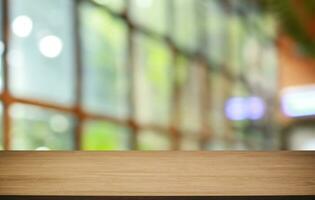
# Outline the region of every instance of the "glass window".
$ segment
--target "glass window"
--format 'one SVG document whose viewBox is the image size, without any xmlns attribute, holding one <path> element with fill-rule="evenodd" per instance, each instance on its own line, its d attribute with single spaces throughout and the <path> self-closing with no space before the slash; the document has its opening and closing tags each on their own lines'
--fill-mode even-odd
<svg viewBox="0 0 315 200">
<path fill-rule="evenodd" d="M 196 14 L 196 0 L 175 0 L 174 3 L 174 15 L 175 19 L 173 37 L 175 41 L 178 45 L 182 47 L 187 48 L 194 50 L 196 50 L 196 49 L 198 45 L 198 22 Z"/>
<path fill-rule="evenodd" d="M 109 8 L 117 12 L 121 12 L 125 9 L 126 5 L 126 0 L 91 0 L 98 4 L 107 6 Z"/>
<path fill-rule="evenodd" d="M 225 11 L 222 5 L 223 1 L 219 0 L 209 0 L 211 1 L 207 1 L 207 24 L 208 46 L 207 53 L 209 60 L 210 63 L 216 67 L 220 66 L 225 60 L 226 52 L 226 36 L 227 32 L 226 27 L 226 16 Z"/>
<path fill-rule="evenodd" d="M 209 115 L 210 123 L 210 127 L 212 135 L 220 136 L 224 135 L 226 128 L 225 118 L 224 113 L 224 109 L 226 97 L 225 93 L 226 93 L 225 89 L 226 81 L 224 77 L 223 77 L 221 73 L 217 73 L 213 72 L 209 74 L 210 78 L 210 104 L 211 102 L 210 111 L 210 117 Z"/>
<path fill-rule="evenodd" d="M 233 98 L 234 96 L 238 97 L 245 97 L 250 95 L 248 89 L 247 90 L 246 86 L 243 81 L 239 80 L 234 80 L 233 83 L 232 87 L 230 89 L 230 94 Z"/>
<path fill-rule="evenodd" d="M 218 151 L 227 150 L 228 148 L 227 141 L 223 138 L 216 136 L 213 137 L 212 136 L 208 142 L 207 146 L 207 150 L 212 151 Z"/>
<path fill-rule="evenodd" d="M 226 62 L 225 63 L 228 68 L 229 72 L 236 77 L 236 76 L 240 75 L 242 62 L 241 64 L 242 58 L 242 47 L 244 42 L 243 40 L 244 32 L 244 28 L 243 24 L 242 19 L 241 17 L 235 14 L 234 15 L 230 15 L 228 18 L 227 26 L 228 32 L 227 44 L 228 46 Z"/>
<path fill-rule="evenodd" d="M 12 118 L 11 137 L 11 149 L 14 150 L 74 150 L 74 126 L 75 122 L 73 117 L 71 115 L 53 110 L 44 109 L 39 107 L 19 104 L 14 104 L 10 109 L 10 117 Z"/>
<path fill-rule="evenodd" d="M 2 58 L 3 60 L 3 55 L 5 48 L 5 46 L 3 38 L 3 20 L 2 16 L 3 17 L 2 13 L 3 5 L 2 6 L 3 1 L 1 0 L 0 1 L 0 12 L 1 10 L 0 17 L 0 29 L 1 27 L 0 36 L 0 91 L 2 91 L 3 87 L 3 63 Z"/>
<path fill-rule="evenodd" d="M 11 37 L 9 49 L 9 60 L 10 84 L 13 94 L 20 97 L 35 98 L 41 99 L 46 101 L 69 105 L 73 104 L 74 100 L 75 73 L 74 68 L 74 52 L 73 7 L 73 1 L 55 0 L 34 0 L 31 2 L 23 0 L 12 0 L 10 3 L 10 23 Z"/>
<path fill-rule="evenodd" d="M 135 65 L 136 97 L 135 102 L 137 103 L 136 118 L 140 123 L 164 125 L 168 125 L 170 118 L 170 107 L 172 86 L 171 73 L 172 68 L 171 65 L 171 53 L 167 45 L 161 41 L 153 39 L 138 33 L 134 39 L 136 49 L 135 50 Z"/>
<path fill-rule="evenodd" d="M 180 150 L 189 151 L 195 151 L 200 150 L 200 142 L 197 137 L 195 137 L 183 136 L 180 141 Z"/>
<path fill-rule="evenodd" d="M 96 121 L 88 121 L 84 123 L 84 128 L 82 140 L 82 149 L 85 150 L 129 150 L 131 145 L 129 141 L 131 140 L 130 130 L 128 128 L 112 123 L 108 122 Z"/>
<path fill-rule="evenodd" d="M 245 140 L 248 147 L 248 149 L 253 150 L 264 150 L 264 142 L 268 140 L 267 139 L 263 130 L 260 130 L 256 128 L 247 128 L 246 130 L 245 128 L 243 135 L 244 133 L 244 140 Z"/>
<path fill-rule="evenodd" d="M 167 134 L 159 132 L 154 131 L 142 130 L 144 131 L 140 131 L 137 135 L 138 147 L 139 150 L 154 150 L 152 151 L 159 150 L 170 150 L 172 147 L 171 143 L 170 134 Z"/>
<path fill-rule="evenodd" d="M 245 136 L 243 131 L 242 128 L 234 128 L 233 130 L 229 130 L 233 133 L 231 135 L 230 133 L 229 141 L 227 141 L 227 150 L 229 150 L 234 151 L 234 150 L 238 151 L 247 150 L 247 144 L 245 144 Z"/>
<path fill-rule="evenodd" d="M 202 99 L 201 99 L 203 92 L 202 90 L 205 83 L 204 78 L 205 73 L 201 65 L 187 61 L 184 57 L 180 57 L 178 61 L 178 66 L 181 70 L 185 70 L 185 78 L 182 72 L 178 72 L 177 75 L 181 76 L 180 80 L 180 96 L 179 94 L 180 102 L 180 129 L 184 131 L 200 131 L 201 127 L 202 119 L 201 108 L 202 110 Z"/>
<path fill-rule="evenodd" d="M 264 92 L 270 96 L 272 96 L 276 94 L 278 88 L 276 87 L 278 83 L 278 74 L 276 70 L 278 66 L 278 61 L 277 48 L 274 44 L 268 43 L 270 44 L 266 45 L 262 51 L 261 68 L 261 74 L 262 78 L 260 82 L 261 86 L 264 90 Z"/>
<path fill-rule="evenodd" d="M 130 14 L 135 23 L 139 25 L 160 33 L 165 34 L 167 31 L 167 24 L 168 16 L 166 10 L 167 12 L 167 4 L 170 0 L 131 0 Z"/>
<path fill-rule="evenodd" d="M 243 53 L 242 51 L 243 57 L 243 62 L 244 68 L 243 72 L 246 80 L 248 81 L 251 86 L 257 86 L 257 83 L 261 82 L 261 76 L 260 69 L 262 58 L 263 51 L 261 42 L 255 33 L 249 32 L 246 34 L 246 39 L 243 43 Z"/>
<path fill-rule="evenodd" d="M 128 117 L 128 83 L 127 70 L 128 64 L 126 59 L 127 55 L 127 28 L 125 24 L 118 19 L 114 18 L 109 14 L 103 10 L 85 2 L 80 8 L 81 20 L 82 52 L 84 56 L 82 56 L 83 68 L 83 102 L 86 110 L 97 113 L 106 114 L 118 117 Z"/>
</svg>

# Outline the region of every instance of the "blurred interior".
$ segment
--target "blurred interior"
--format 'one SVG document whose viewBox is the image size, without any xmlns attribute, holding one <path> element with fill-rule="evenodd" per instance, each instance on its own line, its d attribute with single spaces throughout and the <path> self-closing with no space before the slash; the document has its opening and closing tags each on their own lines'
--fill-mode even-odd
<svg viewBox="0 0 315 200">
<path fill-rule="evenodd" d="M 315 150 L 315 0 L 0 0 L 0 54 L 1 76 L 0 80 L 1 104 L 0 149 L 7 150 Z"/>
</svg>

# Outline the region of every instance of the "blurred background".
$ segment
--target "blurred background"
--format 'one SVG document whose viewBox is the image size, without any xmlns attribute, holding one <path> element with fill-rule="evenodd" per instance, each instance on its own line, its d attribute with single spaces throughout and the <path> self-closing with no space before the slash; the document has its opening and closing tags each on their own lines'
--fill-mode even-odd
<svg viewBox="0 0 315 200">
<path fill-rule="evenodd" d="M 315 0 L 0 0 L 0 57 L 1 72 L 0 81 L 1 99 L 0 149 L 7 150 L 288 150 L 315 150 Z"/>
</svg>

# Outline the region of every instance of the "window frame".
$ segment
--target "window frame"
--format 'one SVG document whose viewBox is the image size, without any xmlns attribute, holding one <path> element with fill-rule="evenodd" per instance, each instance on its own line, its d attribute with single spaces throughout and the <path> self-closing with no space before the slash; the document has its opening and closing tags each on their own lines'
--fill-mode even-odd
<svg viewBox="0 0 315 200">
<path fill-rule="evenodd" d="M 216 73 L 217 69 L 214 69 L 209 62 L 205 52 L 205 44 L 201 41 L 207 41 L 206 36 L 206 30 L 202 30 L 202 24 L 207 20 L 201 20 L 205 17 L 201 12 L 197 12 L 198 26 L 196 31 L 199 38 L 198 41 L 200 48 L 192 51 L 178 46 L 172 38 L 171 32 L 174 27 L 174 17 L 171 10 L 176 9 L 173 1 L 167 1 L 166 12 L 170 19 L 166 23 L 169 35 L 161 34 L 136 24 L 131 17 L 129 11 L 131 0 L 126 0 L 126 4 L 125 9 L 121 12 L 117 12 L 106 6 L 98 4 L 93 1 L 87 1 L 95 6 L 102 8 L 106 12 L 116 18 L 120 18 L 127 26 L 127 63 L 129 63 L 128 72 L 130 75 L 128 79 L 129 95 L 128 94 L 129 117 L 125 119 L 104 114 L 98 114 L 87 112 L 83 107 L 82 96 L 83 80 L 82 82 L 83 72 L 81 57 L 80 23 L 79 8 L 79 4 L 86 0 L 74 0 L 74 19 L 76 51 L 75 54 L 75 104 L 71 107 L 66 106 L 34 99 L 16 97 L 11 94 L 9 90 L 9 83 L 8 79 L 9 75 L 8 64 L 6 59 L 8 52 L 6 47 L 2 55 L 3 63 L 3 89 L 0 95 L 0 99 L 3 104 L 3 144 L 4 150 L 11 150 L 10 146 L 11 142 L 10 134 L 12 125 L 12 121 L 9 114 L 10 105 L 17 103 L 36 106 L 47 109 L 51 109 L 64 112 L 71 114 L 76 118 L 75 131 L 75 150 L 81 150 L 83 127 L 84 121 L 89 120 L 97 120 L 104 121 L 127 127 L 131 130 L 130 145 L 132 150 L 138 150 L 137 137 L 137 132 L 145 130 L 150 130 L 158 132 L 170 134 L 172 150 L 179 150 L 181 145 L 181 141 L 185 136 L 180 125 L 178 118 L 178 113 L 180 108 L 176 105 L 180 100 L 180 88 L 176 83 L 175 66 L 177 66 L 177 57 L 182 56 L 190 62 L 197 62 L 207 71 Z M 171 52 L 171 62 L 173 66 L 172 73 L 172 94 L 170 124 L 165 126 L 154 124 L 141 124 L 136 119 L 136 114 L 137 106 L 135 92 L 135 58 L 134 54 L 135 46 L 133 40 L 136 33 L 144 34 L 151 38 L 157 38 L 166 43 Z M 207 149 L 207 142 L 211 137 L 211 130 L 209 120 L 209 114 L 211 106 L 210 97 L 209 84 L 206 83 L 205 91 L 201 96 L 201 111 L 202 125 L 200 129 L 194 133 L 199 143 L 199 149 Z M 5 46 L 9 46 L 10 32 L 9 28 L 10 26 L 9 16 L 10 0 L 3 0 L 3 5 L 2 14 L 3 24 L 2 28 L 4 37 L 3 39 Z M 246 88 L 250 88 L 245 80 L 239 77 L 234 77 L 226 68 L 223 63 L 221 73 L 222 77 L 230 82 L 240 79 Z M 200 9 L 196 4 L 193 9 Z M 210 80 L 209 74 L 207 77 L 206 82 Z"/>
</svg>

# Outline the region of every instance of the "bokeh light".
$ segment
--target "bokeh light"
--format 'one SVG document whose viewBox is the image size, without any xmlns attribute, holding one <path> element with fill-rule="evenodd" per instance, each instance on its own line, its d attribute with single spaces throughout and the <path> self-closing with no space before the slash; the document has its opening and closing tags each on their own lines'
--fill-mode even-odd
<svg viewBox="0 0 315 200">
<path fill-rule="evenodd" d="M 225 106 L 225 113 L 227 118 L 231 120 L 237 120 L 235 121 L 246 120 L 256 120 L 260 119 L 264 116 L 266 108 L 264 102 L 261 98 L 253 96 L 251 97 L 232 97 L 226 101 Z"/>
<path fill-rule="evenodd" d="M 31 33 L 33 29 L 33 23 L 32 19 L 28 16 L 24 15 L 23 15 L 16 17 L 13 21 L 11 27 L 12 25 L 12 30 L 15 35 L 22 38 L 28 37 Z"/>
<path fill-rule="evenodd" d="M 302 117 L 315 115 L 315 86 L 309 86 L 307 87 L 302 87 L 288 88 L 282 92 L 281 104 L 282 110 L 285 115 L 289 117 Z"/>
<path fill-rule="evenodd" d="M 52 35 L 48 35 L 50 36 L 46 36 L 41 39 L 40 40 L 38 46 L 41 53 L 43 55 L 46 57 L 50 58 L 54 58 L 58 56 L 59 56 L 62 51 L 63 47 L 63 43 L 61 39 L 59 37 Z"/>
</svg>

